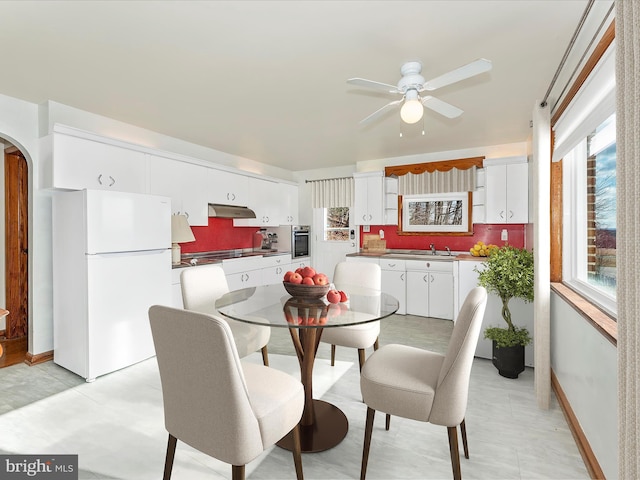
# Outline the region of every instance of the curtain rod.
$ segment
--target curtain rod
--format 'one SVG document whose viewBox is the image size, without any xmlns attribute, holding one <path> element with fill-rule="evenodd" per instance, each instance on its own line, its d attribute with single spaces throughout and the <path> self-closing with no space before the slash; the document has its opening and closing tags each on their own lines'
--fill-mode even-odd
<svg viewBox="0 0 640 480">
<path fill-rule="evenodd" d="M 559 75 L 565 64 L 569 54 L 574 45 L 578 35 L 582 28 L 590 10 L 592 7 L 595 0 L 590 0 L 571 39 L 569 44 L 559 65 L 553 77 L 545 95 L 541 102 L 540 107 L 546 107 L 548 98 L 555 83 Z"/>
<path fill-rule="evenodd" d="M 311 183 L 324 181 L 331 180 L 351 179 L 353 178 L 352 176 L 349 176 L 345 177 L 337 177 L 324 179 L 310 180 L 305 180 L 305 183 Z"/>
</svg>

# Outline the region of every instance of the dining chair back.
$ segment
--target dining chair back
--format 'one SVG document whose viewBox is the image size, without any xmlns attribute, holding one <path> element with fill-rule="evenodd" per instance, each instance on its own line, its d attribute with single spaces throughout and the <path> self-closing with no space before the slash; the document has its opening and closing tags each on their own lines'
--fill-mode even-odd
<svg viewBox="0 0 640 480">
<path fill-rule="evenodd" d="M 391 344 L 382 347 L 370 356 L 361 372 L 361 389 L 363 400 L 367 405 L 367 414 L 361 472 L 361 479 L 365 479 L 374 419 L 376 409 L 386 413 L 386 429 L 388 430 L 391 415 L 430 423 L 447 427 L 454 480 L 461 479 L 461 472 L 456 427 L 460 425 L 465 457 L 469 459 L 465 420 L 471 370 L 487 300 L 487 291 L 482 287 L 475 287 L 467 296 L 459 313 L 445 354 L 403 345 Z"/>
<path fill-rule="evenodd" d="M 298 479 L 302 478 L 298 425 L 304 406 L 304 390 L 300 381 L 278 370 L 251 363 L 241 364 L 230 327 L 223 319 L 203 313 L 155 305 L 148 310 L 160 375 L 164 407 L 165 426 L 169 434 L 164 479 L 168 480 L 171 475 L 177 440 L 232 466 L 233 478 L 244 478 L 244 466 L 288 433 L 294 430 L 294 460 Z M 297 451 L 295 444 L 298 438 Z"/>
<path fill-rule="evenodd" d="M 215 301 L 229 291 L 228 285 L 224 271 L 220 265 L 211 264 L 195 267 L 185 267 L 180 275 L 181 289 L 184 307 L 185 309 L 210 314 L 216 314 Z M 230 319 L 226 319 L 233 333 L 239 356 L 242 358 L 259 350 L 261 351 L 264 365 L 269 366 L 267 345 L 270 339 L 271 331 L 269 327 L 249 324 Z"/>
<path fill-rule="evenodd" d="M 324 329 L 320 341 L 331 344 L 331 365 L 335 366 L 335 356 L 336 346 L 350 347 L 358 349 L 360 371 L 365 363 L 365 349 L 372 346 L 377 350 L 380 330 L 380 321 L 351 326 L 330 328 Z M 380 291 L 381 287 L 381 269 L 378 264 L 367 262 L 348 262 L 344 261 L 337 264 L 334 270 L 333 281 L 335 287 L 348 293 L 350 285 Z"/>
</svg>

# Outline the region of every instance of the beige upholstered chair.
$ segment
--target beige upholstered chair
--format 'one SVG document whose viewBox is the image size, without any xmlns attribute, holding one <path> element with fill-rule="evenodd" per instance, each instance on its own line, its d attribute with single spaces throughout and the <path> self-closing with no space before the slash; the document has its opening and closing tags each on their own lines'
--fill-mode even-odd
<svg viewBox="0 0 640 480">
<path fill-rule="evenodd" d="M 335 365 L 335 350 L 337 345 L 358 349 L 360 371 L 365 361 L 365 349 L 372 346 L 378 350 L 378 338 L 380 331 L 380 321 L 359 325 L 324 329 L 321 338 L 322 342 L 331 344 L 331 365 Z M 381 270 L 379 265 L 367 262 L 342 262 L 337 264 L 334 271 L 333 282 L 338 290 L 344 290 L 348 293 L 349 285 L 354 285 L 375 290 L 381 290 Z"/>
<path fill-rule="evenodd" d="M 303 478 L 300 449 L 299 424 L 304 406 L 304 391 L 302 383 L 293 377 L 278 370 L 251 363 L 241 363 L 235 345 L 232 332 L 225 321 L 212 315 L 155 305 L 148 310 L 161 380 L 164 406 L 165 426 L 169 434 L 164 473 L 164 480 L 170 480 L 177 439 L 202 452 L 231 465 L 233 479 L 244 479 L 245 465 L 257 457 L 267 448 L 293 430 L 295 471 L 299 480 Z"/>
<path fill-rule="evenodd" d="M 487 300 L 486 290 L 482 287 L 476 287 L 467 296 L 454 326 L 446 355 L 407 346 L 393 344 L 385 345 L 370 356 L 361 372 L 361 389 L 364 402 L 368 405 L 361 473 L 361 479 L 365 479 L 375 412 L 377 410 L 387 413 L 387 431 L 391 415 L 447 426 L 454 479 L 460 479 L 461 475 L 456 426 L 461 425 L 461 430 L 465 457 L 469 458 L 464 420 L 466 410 L 470 373 Z"/>
<path fill-rule="evenodd" d="M 182 296 L 185 309 L 210 314 L 216 314 L 215 301 L 229 290 L 223 269 L 218 265 L 204 265 L 197 267 L 184 269 L 180 276 Z M 269 366 L 267 346 L 270 338 L 271 329 L 267 327 L 239 322 L 231 319 L 225 319 L 232 330 L 239 356 L 242 358 L 261 349 L 264 365 Z"/>
</svg>

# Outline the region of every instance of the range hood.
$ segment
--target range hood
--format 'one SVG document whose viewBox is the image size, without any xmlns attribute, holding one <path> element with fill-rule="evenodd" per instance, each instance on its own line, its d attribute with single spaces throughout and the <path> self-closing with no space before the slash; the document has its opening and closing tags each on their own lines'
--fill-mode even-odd
<svg viewBox="0 0 640 480">
<path fill-rule="evenodd" d="M 229 218 L 235 218 L 239 219 L 246 218 L 256 218 L 255 212 L 247 207 L 219 204 L 208 204 L 208 217 Z"/>
</svg>

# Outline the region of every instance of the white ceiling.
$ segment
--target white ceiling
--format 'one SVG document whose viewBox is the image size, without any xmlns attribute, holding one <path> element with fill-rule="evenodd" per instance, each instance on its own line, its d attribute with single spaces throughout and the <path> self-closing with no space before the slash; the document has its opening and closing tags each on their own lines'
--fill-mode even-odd
<svg viewBox="0 0 640 480">
<path fill-rule="evenodd" d="M 0 43 L 3 47 L 3 72 L 0 76 L 0 93 L 37 103 L 51 100 L 225 152 L 294 171 L 353 164 L 357 161 L 525 141 L 529 135 L 529 123 L 534 103 L 543 98 L 587 4 L 587 0 L 520 0 L 478 1 L 436 1 L 34 1 L 0 1 Z M 494 62 L 492 71 L 435 91 L 433 95 L 466 111 L 460 118 L 449 120 L 425 109 L 423 137 L 416 126 L 401 125 L 398 110 L 363 128 L 357 122 L 396 97 L 346 84 L 346 79 L 357 76 L 395 85 L 400 78 L 400 66 L 411 59 L 423 62 L 423 77 L 430 79 L 482 56 Z"/>
</svg>

